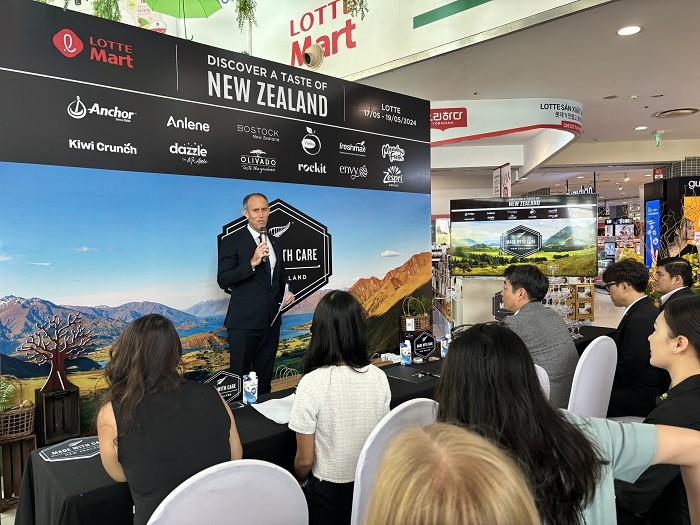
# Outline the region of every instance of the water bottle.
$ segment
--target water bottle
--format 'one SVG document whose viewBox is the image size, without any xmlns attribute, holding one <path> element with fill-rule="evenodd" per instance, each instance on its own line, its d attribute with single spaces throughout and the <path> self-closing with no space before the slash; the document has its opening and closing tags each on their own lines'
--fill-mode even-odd
<svg viewBox="0 0 700 525">
<path fill-rule="evenodd" d="M 409 340 L 405 340 L 404 342 L 399 344 L 401 359 L 401 364 L 405 366 L 412 366 L 412 359 L 411 344 Z"/>
<path fill-rule="evenodd" d="M 243 404 L 253 404 L 257 402 L 258 388 L 258 379 L 255 371 L 251 371 L 248 375 L 243 375 Z"/>
<path fill-rule="evenodd" d="M 449 346 L 451 342 L 451 338 L 450 334 L 447 334 L 441 338 L 441 350 L 440 354 L 442 358 L 446 357 L 449 349 Z"/>
</svg>

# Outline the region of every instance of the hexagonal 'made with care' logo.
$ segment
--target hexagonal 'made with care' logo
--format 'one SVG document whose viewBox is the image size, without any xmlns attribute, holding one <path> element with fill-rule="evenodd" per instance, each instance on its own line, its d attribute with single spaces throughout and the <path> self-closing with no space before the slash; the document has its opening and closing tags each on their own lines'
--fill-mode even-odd
<svg viewBox="0 0 700 525">
<path fill-rule="evenodd" d="M 535 253 L 541 250 L 541 233 L 521 225 L 505 232 L 501 235 L 500 242 L 500 249 L 504 252 L 519 258 L 522 258 Z"/>
<path fill-rule="evenodd" d="M 332 271 L 331 237 L 326 226 L 280 199 L 276 199 L 270 202 L 270 212 L 267 228 L 269 234 L 278 237 L 282 243 L 284 265 L 289 279 L 290 288 L 295 296 L 294 302 L 285 308 L 285 311 L 327 284 Z M 224 232 L 219 235 L 219 243 L 222 237 L 246 226 L 247 220 L 244 216 L 222 227 Z"/>
</svg>

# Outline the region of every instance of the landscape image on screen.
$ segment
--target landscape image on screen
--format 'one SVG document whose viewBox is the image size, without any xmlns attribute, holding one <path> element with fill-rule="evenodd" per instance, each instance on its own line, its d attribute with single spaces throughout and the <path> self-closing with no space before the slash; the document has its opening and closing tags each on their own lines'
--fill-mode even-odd
<svg viewBox="0 0 700 525">
<path fill-rule="evenodd" d="M 505 268 L 513 264 L 535 264 L 547 275 L 580 276 L 597 276 L 597 195 L 568 195 L 564 196 L 553 196 L 451 200 L 450 259 L 452 276 L 502 276 Z"/>
</svg>

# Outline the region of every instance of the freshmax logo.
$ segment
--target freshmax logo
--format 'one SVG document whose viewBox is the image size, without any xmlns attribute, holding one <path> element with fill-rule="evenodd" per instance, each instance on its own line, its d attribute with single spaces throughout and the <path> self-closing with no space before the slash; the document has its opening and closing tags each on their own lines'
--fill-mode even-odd
<svg viewBox="0 0 700 525">
<path fill-rule="evenodd" d="M 399 187 L 399 185 L 403 183 L 403 177 L 400 169 L 396 166 L 392 166 L 388 168 L 388 170 L 383 172 L 385 176 L 384 175 L 383 183 L 393 187 Z"/>
<path fill-rule="evenodd" d="M 309 127 L 306 127 L 307 135 L 304 136 L 301 142 L 302 147 L 305 152 L 310 155 L 315 155 L 319 153 L 321 149 L 321 142 L 319 138 L 315 135 L 315 131 Z"/>
<path fill-rule="evenodd" d="M 136 112 L 123 110 L 117 106 L 111 107 L 106 107 L 102 106 L 98 103 L 93 103 L 88 110 L 78 95 L 75 100 L 70 103 L 67 108 L 68 114 L 73 118 L 78 119 L 82 119 L 88 114 L 111 118 L 117 121 L 130 123 Z"/>
<path fill-rule="evenodd" d="M 348 144 L 340 142 L 339 145 L 339 152 L 342 154 L 359 156 L 366 157 L 366 150 L 365 141 L 354 144 Z"/>
<path fill-rule="evenodd" d="M 392 146 L 389 144 L 384 144 L 382 147 L 382 158 L 387 158 L 388 156 L 390 162 L 400 162 L 404 161 L 405 154 L 405 150 L 401 148 L 398 144 L 396 146 Z"/>
<path fill-rule="evenodd" d="M 326 165 L 321 163 L 316 162 L 312 164 L 300 163 L 298 165 L 298 171 L 306 173 L 320 173 L 324 174 L 327 173 L 327 169 Z"/>
<path fill-rule="evenodd" d="M 72 30 L 63 28 L 53 36 L 53 43 L 60 53 L 69 58 L 73 58 L 82 52 L 84 48 L 83 42 L 81 40 Z"/>
<path fill-rule="evenodd" d="M 208 164 L 207 158 L 208 152 L 202 145 L 195 143 L 178 144 L 177 142 L 169 147 L 169 152 L 174 155 L 180 155 L 183 161 L 189 164 Z"/>
<path fill-rule="evenodd" d="M 237 132 L 246 134 L 257 140 L 272 141 L 279 142 L 279 130 L 272 128 L 268 128 L 239 124 L 236 128 Z"/>
</svg>

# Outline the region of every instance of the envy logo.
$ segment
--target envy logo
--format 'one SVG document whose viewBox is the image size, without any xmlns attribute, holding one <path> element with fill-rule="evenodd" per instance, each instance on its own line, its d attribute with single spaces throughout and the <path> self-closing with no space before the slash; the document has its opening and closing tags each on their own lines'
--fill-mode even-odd
<svg viewBox="0 0 700 525">
<path fill-rule="evenodd" d="M 84 45 L 80 38 L 70 29 L 62 29 L 55 34 L 53 38 L 53 43 L 60 53 L 69 58 L 73 58 L 82 52 Z"/>
</svg>

